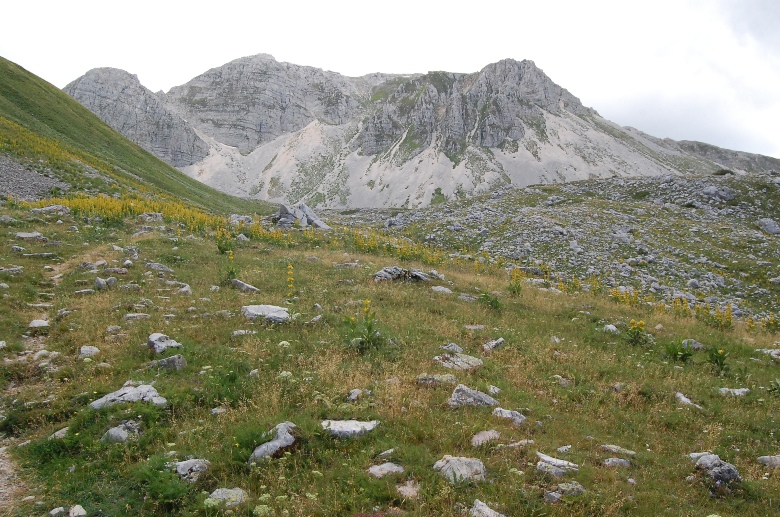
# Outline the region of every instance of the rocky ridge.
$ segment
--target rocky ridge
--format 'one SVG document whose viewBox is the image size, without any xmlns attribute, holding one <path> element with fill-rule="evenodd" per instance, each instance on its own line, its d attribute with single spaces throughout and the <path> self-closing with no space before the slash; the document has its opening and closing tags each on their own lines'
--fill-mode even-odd
<svg viewBox="0 0 780 517">
<path fill-rule="evenodd" d="M 472 74 L 437 72 L 401 76 L 381 74 L 352 78 L 314 68 L 276 61 L 273 57 L 263 54 L 239 59 L 210 70 L 164 94 L 152 94 L 127 72 L 109 69 L 92 70 L 64 90 L 133 141 L 206 184 L 233 195 L 290 203 L 304 202 L 313 207 L 420 207 L 483 192 L 500 185 L 518 186 L 618 176 L 627 177 L 714 172 L 725 167 L 751 171 L 780 170 L 778 160 L 697 143 L 663 140 L 609 122 L 553 81 L 531 61 L 502 60 Z"/>
</svg>

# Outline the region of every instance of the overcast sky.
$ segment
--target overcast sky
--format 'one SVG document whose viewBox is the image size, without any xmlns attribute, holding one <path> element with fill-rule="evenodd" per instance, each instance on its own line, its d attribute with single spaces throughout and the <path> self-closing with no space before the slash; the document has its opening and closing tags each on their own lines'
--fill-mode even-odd
<svg viewBox="0 0 780 517">
<path fill-rule="evenodd" d="M 132 2 L 33 0 L 8 2 L 2 7 L 3 28 L 0 32 L 0 54 L 61 88 L 95 67 L 117 67 L 135 74 L 148 89 L 166 91 L 205 71 L 240 57 L 261 53 L 272 54 L 277 60 L 317 67 L 353 76 L 374 72 L 407 73 L 431 71 L 473 72 L 503 58 L 531 59 L 555 81 L 605 117 L 659 137 L 702 141 L 728 148 L 780 157 L 780 0 L 637 0 L 455 1 L 397 0 L 393 2 L 300 0 L 289 2 L 136 0 Z"/>
</svg>

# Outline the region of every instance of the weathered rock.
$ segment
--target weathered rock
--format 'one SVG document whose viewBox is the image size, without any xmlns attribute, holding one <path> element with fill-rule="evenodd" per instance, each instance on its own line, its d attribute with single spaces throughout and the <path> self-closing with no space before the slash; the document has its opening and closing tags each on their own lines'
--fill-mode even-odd
<svg viewBox="0 0 780 517">
<path fill-rule="evenodd" d="M 290 320 L 290 316 L 287 308 L 270 305 L 251 305 L 249 306 L 243 306 L 241 310 L 243 315 L 248 319 L 264 318 L 265 321 L 273 323 L 284 323 Z"/>
<path fill-rule="evenodd" d="M 181 348 L 182 345 L 163 333 L 152 333 L 149 337 L 146 345 L 153 349 L 155 353 L 161 353 L 172 348 Z"/>
<path fill-rule="evenodd" d="M 705 347 L 703 344 L 694 339 L 689 339 L 682 340 L 682 348 L 689 349 L 695 351 L 702 351 Z"/>
<path fill-rule="evenodd" d="M 550 504 L 554 504 L 558 502 L 562 499 L 563 495 L 558 492 L 546 491 L 543 496 L 546 503 Z M 555 477 L 561 477 L 559 476 L 552 476 Z"/>
<path fill-rule="evenodd" d="M 57 431 L 48 437 L 49 440 L 60 439 L 62 439 L 66 437 L 68 433 L 69 429 L 69 427 L 65 427 Z"/>
<path fill-rule="evenodd" d="M 108 394 L 96 400 L 89 404 L 91 408 L 97 410 L 116 404 L 122 403 L 149 402 L 160 407 L 165 407 L 167 404 L 167 400 L 159 395 L 156 389 L 150 385 L 134 385 L 133 381 L 128 381 L 122 388 L 114 392 Z"/>
<path fill-rule="evenodd" d="M 123 319 L 127 321 L 138 321 L 152 318 L 149 314 L 143 313 L 129 313 L 124 315 Z"/>
<path fill-rule="evenodd" d="M 498 339 L 490 341 L 484 344 L 483 345 L 483 350 L 488 351 L 492 351 L 501 348 L 504 344 L 504 338 L 498 338 Z"/>
<path fill-rule="evenodd" d="M 714 481 L 728 484 L 742 481 L 741 477 L 735 466 L 720 459 L 720 457 L 714 454 L 705 454 L 699 456 L 695 461 L 695 468 L 706 472 Z"/>
<path fill-rule="evenodd" d="M 469 513 L 469 517 L 506 517 L 505 515 L 491 509 L 488 505 L 477 499 L 475 499 L 474 503 Z"/>
<path fill-rule="evenodd" d="M 223 506 L 227 508 L 237 506 L 246 502 L 249 498 L 249 494 L 241 488 L 236 488 L 231 489 L 223 488 L 216 489 L 210 494 L 208 498 L 219 502 Z"/>
<path fill-rule="evenodd" d="M 154 262 L 149 262 L 147 263 L 146 264 L 146 268 L 152 270 L 160 272 L 169 273 L 174 273 L 174 271 L 170 268 L 162 264 Z"/>
<path fill-rule="evenodd" d="M 173 468 L 181 478 L 191 483 L 195 483 L 203 472 L 207 471 L 210 466 L 210 461 L 203 459 L 190 459 L 187 460 L 176 462 L 169 464 L 171 468 Z"/>
<path fill-rule="evenodd" d="M 550 475 L 553 477 L 558 478 L 562 477 L 571 472 L 578 472 L 579 468 L 577 464 L 564 460 L 558 459 L 539 452 L 536 453 L 540 460 L 537 464 L 537 471 Z"/>
<path fill-rule="evenodd" d="M 472 389 L 460 383 L 455 389 L 448 401 L 448 405 L 451 407 L 457 407 L 466 405 L 473 406 L 497 406 L 499 402 L 490 396 L 477 390 Z"/>
<path fill-rule="evenodd" d="M 78 358 L 80 360 L 91 357 L 96 355 L 101 352 L 97 347 L 93 346 L 87 345 L 80 347 L 80 352 Z"/>
<path fill-rule="evenodd" d="M 483 366 L 483 361 L 478 358 L 464 354 L 458 353 L 453 354 L 444 354 L 441 356 L 434 357 L 434 360 L 441 364 L 443 367 L 461 371 L 470 370 Z"/>
<path fill-rule="evenodd" d="M 296 441 L 297 426 L 291 422 L 287 421 L 277 425 L 267 433 L 270 435 L 275 432 L 274 437 L 269 441 L 255 448 L 249 459 L 249 463 L 255 462 L 262 459 L 276 457 L 293 446 Z"/>
<path fill-rule="evenodd" d="M 584 487 L 576 481 L 569 481 L 571 482 L 559 483 L 558 486 L 558 492 L 566 496 L 577 496 L 582 495 L 585 491 Z"/>
<path fill-rule="evenodd" d="M 741 397 L 745 396 L 750 393 L 750 388 L 721 388 L 718 390 L 721 395 L 728 395 L 737 397 Z"/>
<path fill-rule="evenodd" d="M 140 434 L 140 425 L 134 421 L 130 420 L 110 429 L 101 437 L 101 442 L 116 443 L 124 443 Z"/>
<path fill-rule="evenodd" d="M 44 239 L 43 235 L 38 232 L 18 232 L 14 235 L 17 239 L 28 240 L 39 240 Z"/>
<path fill-rule="evenodd" d="M 430 281 L 430 279 L 426 274 L 420 271 L 403 269 L 398 266 L 394 266 L 390 267 L 386 267 L 374 274 L 374 281 L 376 282 L 392 280 Z"/>
<path fill-rule="evenodd" d="M 481 431 L 475 434 L 471 439 L 471 443 L 472 447 L 479 447 L 488 443 L 499 440 L 501 435 L 498 431 L 494 430 L 488 430 L 484 431 Z"/>
<path fill-rule="evenodd" d="M 758 457 L 757 461 L 762 464 L 771 468 L 780 468 L 780 455 L 773 456 L 764 456 Z"/>
<path fill-rule="evenodd" d="M 408 499 L 416 499 L 419 495 L 419 484 L 413 480 L 409 480 L 405 483 L 397 486 L 396 490 L 403 498 Z"/>
<path fill-rule="evenodd" d="M 471 480 L 480 481 L 485 479 L 486 471 L 485 467 L 482 461 L 474 458 L 460 457 L 446 455 L 434 464 L 434 470 L 438 471 L 452 483 L 458 483 Z"/>
<path fill-rule="evenodd" d="M 381 423 L 375 420 L 369 421 L 345 420 L 341 421 L 337 420 L 326 420 L 321 423 L 322 428 L 334 436 L 341 438 L 349 438 L 359 436 L 367 433 L 375 429 Z"/>
<path fill-rule="evenodd" d="M 163 222 L 163 213 L 146 212 L 138 215 L 137 219 L 140 221 L 149 223 L 152 222 Z"/>
<path fill-rule="evenodd" d="M 603 461 L 604 466 L 609 467 L 630 467 L 630 461 L 620 458 L 609 458 Z"/>
<path fill-rule="evenodd" d="M 692 402 L 690 399 L 680 392 L 676 392 L 675 395 L 676 400 L 681 404 L 692 407 L 694 407 L 697 409 L 703 409 L 702 407 Z"/>
<path fill-rule="evenodd" d="M 380 465 L 376 465 L 369 468 L 368 471 L 369 474 L 377 478 L 382 478 L 388 475 L 395 474 L 400 474 L 405 472 L 404 468 L 391 462 L 387 462 Z"/>
<path fill-rule="evenodd" d="M 539 461 L 536 466 L 536 470 L 542 474 L 546 474 L 554 478 L 562 478 L 570 472 L 566 469 L 560 468 L 545 462 Z"/>
<path fill-rule="evenodd" d="M 453 292 L 452 290 L 446 287 L 442 286 L 433 286 L 431 289 L 432 291 L 444 294 L 452 294 Z"/>
<path fill-rule="evenodd" d="M 182 355 L 178 354 L 162 359 L 153 361 L 149 364 L 149 368 L 152 368 L 177 371 L 182 369 L 186 367 L 187 363 L 185 359 Z"/>
<path fill-rule="evenodd" d="M 260 291 L 259 289 L 249 284 L 237 279 L 232 279 L 231 283 L 233 286 L 241 291 L 246 292 L 255 293 L 259 293 Z"/>
<path fill-rule="evenodd" d="M 444 384 L 458 384 L 457 378 L 451 374 L 434 374 L 430 375 L 426 373 L 422 373 L 416 377 L 416 382 L 421 385 L 432 386 L 436 386 Z"/>
<path fill-rule="evenodd" d="M 616 445 L 605 444 L 601 446 L 602 450 L 618 454 L 621 454 L 631 456 L 635 456 L 637 452 L 630 450 L 626 449 Z"/>
<path fill-rule="evenodd" d="M 525 416 L 518 412 L 513 410 L 509 410 L 498 407 L 493 410 L 492 415 L 504 419 L 508 419 L 512 421 L 513 425 L 517 426 L 521 426 L 525 422 L 526 418 Z"/>
<path fill-rule="evenodd" d="M 43 330 L 48 329 L 50 323 L 46 320 L 42 320 L 36 319 L 38 320 L 34 320 L 29 323 L 28 328 L 34 331 L 39 330 Z"/>
<path fill-rule="evenodd" d="M 758 227 L 763 231 L 771 235 L 780 235 L 780 226 L 777 222 L 772 219 L 768 218 L 764 218 L 757 221 Z"/>
<path fill-rule="evenodd" d="M 77 504 L 77 505 L 72 506 L 69 511 L 69 517 L 83 517 L 88 515 L 86 511 L 82 506 Z"/>
</svg>

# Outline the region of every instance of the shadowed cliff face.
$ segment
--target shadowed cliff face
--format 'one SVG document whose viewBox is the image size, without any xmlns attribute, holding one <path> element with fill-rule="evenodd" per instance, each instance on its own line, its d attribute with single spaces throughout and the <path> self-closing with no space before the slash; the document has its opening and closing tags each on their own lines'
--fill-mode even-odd
<svg viewBox="0 0 780 517">
<path fill-rule="evenodd" d="M 152 94 L 127 72 L 110 69 L 95 69 L 65 88 L 67 92 L 127 137 L 206 184 L 235 195 L 275 201 L 302 202 L 321 207 L 415 207 L 481 192 L 505 184 L 524 185 L 620 176 L 629 177 L 715 172 L 726 167 L 754 171 L 780 170 L 780 161 L 696 143 L 662 140 L 604 119 L 544 74 L 532 61 L 501 60 L 471 74 L 440 72 L 406 75 L 372 74 L 354 79 L 329 71 L 277 61 L 263 54 L 236 60 L 206 72 L 167 93 Z"/>
<path fill-rule="evenodd" d="M 93 70 L 66 86 L 64 91 L 89 109 L 109 125 L 129 139 L 175 167 L 180 167 L 189 165 L 202 159 L 208 155 L 209 147 L 186 122 L 166 108 L 158 97 L 140 84 L 136 76 L 121 70 L 109 68 L 100 68 Z"/>
</svg>

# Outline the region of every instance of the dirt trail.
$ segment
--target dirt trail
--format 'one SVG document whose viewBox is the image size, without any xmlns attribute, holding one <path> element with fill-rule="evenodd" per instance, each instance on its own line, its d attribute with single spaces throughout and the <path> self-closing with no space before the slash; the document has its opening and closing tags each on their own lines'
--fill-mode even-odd
<svg viewBox="0 0 780 517">
<path fill-rule="evenodd" d="M 0 447 L 0 515 L 7 515 L 19 495 L 26 491 L 26 487 L 16 475 L 15 466 L 7 451 L 7 447 Z"/>
</svg>

